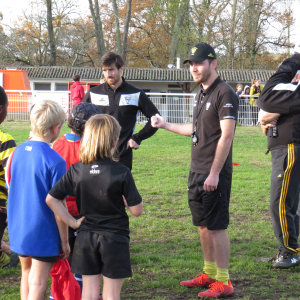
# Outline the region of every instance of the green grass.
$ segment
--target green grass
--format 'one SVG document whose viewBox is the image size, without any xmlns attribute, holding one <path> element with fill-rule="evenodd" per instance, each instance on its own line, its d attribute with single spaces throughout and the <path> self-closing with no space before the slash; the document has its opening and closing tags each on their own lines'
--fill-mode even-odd
<svg viewBox="0 0 300 300">
<path fill-rule="evenodd" d="M 192 225 L 190 213 L 187 202 L 187 183 L 190 161 L 190 138 L 179 136 L 160 129 L 153 137 L 143 142 L 139 150 L 134 151 L 133 175 L 144 202 L 145 211 L 140 218 L 130 217 L 131 237 L 131 253 L 133 272 L 133 277 L 125 281 L 122 292 L 122 299 L 154 299 L 158 300 L 169 299 L 197 299 L 198 289 L 188 289 L 179 285 L 180 280 L 190 279 L 203 270 L 203 258 L 197 228 Z M 279 299 L 300 299 L 299 278 L 300 267 L 284 270 L 273 270 L 270 264 L 260 264 L 260 258 L 275 255 L 277 245 L 272 228 L 268 210 L 271 166 L 271 155 L 264 155 L 267 150 L 266 141 L 259 128 L 237 127 L 234 143 L 233 162 L 240 164 L 234 167 L 230 212 L 231 221 L 228 230 L 231 241 L 230 275 L 235 291 L 234 299 L 246 300 Z M 18 287 L 20 278 L 20 267 L 8 270 L 0 270 L 0 299 L 19 299 Z M 29 123 L 7 122 L 1 125 L 1 129 L 11 133 L 19 144 L 29 137 Z M 67 132 L 68 128 L 64 126 L 63 133 Z"/>
</svg>

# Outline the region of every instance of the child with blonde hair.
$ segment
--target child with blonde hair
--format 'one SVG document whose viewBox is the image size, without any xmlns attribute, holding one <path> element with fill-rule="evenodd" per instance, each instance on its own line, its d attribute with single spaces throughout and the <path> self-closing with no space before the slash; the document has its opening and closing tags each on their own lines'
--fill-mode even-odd
<svg viewBox="0 0 300 300">
<path fill-rule="evenodd" d="M 77 205 L 80 215 L 85 217 L 77 233 L 72 262 L 72 272 L 82 274 L 83 284 L 82 299 L 97 300 L 99 295 L 101 274 L 104 282 L 102 295 L 104 300 L 108 299 L 119 300 L 124 278 L 132 276 L 130 261 L 129 244 L 129 219 L 125 209 L 127 206 L 133 215 L 138 216 L 142 214 L 143 204 L 130 171 L 127 167 L 116 161 L 116 148 L 121 128 L 116 119 L 108 115 L 95 115 L 89 119 L 85 126 L 85 129 L 81 143 L 79 156 L 80 162 L 70 166 L 67 172 L 61 179 L 50 191 L 47 197 L 46 202 L 58 217 L 70 226 L 75 220 L 62 205 L 61 200 L 67 195 L 75 196 Z"/>
<path fill-rule="evenodd" d="M 21 287 L 21 299 L 39 300 L 44 299 L 50 272 L 54 262 L 59 261 L 60 247 L 65 255 L 61 258 L 67 258 L 70 251 L 68 243 L 67 225 L 55 217 L 52 211 L 46 204 L 46 196 L 54 184 L 62 177 L 66 170 L 66 163 L 60 155 L 50 148 L 49 144 L 57 139 L 65 119 L 65 113 L 62 106 L 55 101 L 46 100 L 36 103 L 33 107 L 30 115 L 31 129 L 34 135 L 32 139 L 18 146 L 10 158 L 8 164 L 7 176 L 9 188 L 8 205 L 7 215 L 11 249 L 19 255 L 22 270 Z M 82 220 L 74 221 L 70 226 L 78 228 Z M 65 201 L 61 201 L 64 206 Z"/>
</svg>

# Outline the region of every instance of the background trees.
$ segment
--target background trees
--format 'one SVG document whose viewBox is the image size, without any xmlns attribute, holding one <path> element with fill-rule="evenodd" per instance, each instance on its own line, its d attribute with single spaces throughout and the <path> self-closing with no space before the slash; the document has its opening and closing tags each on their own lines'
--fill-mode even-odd
<svg viewBox="0 0 300 300">
<path fill-rule="evenodd" d="M 83 0 L 89 9 L 90 15 L 83 15 L 74 0 L 32 0 L 28 8 L 14 23 L 7 24 L 0 19 L 0 63 L 10 65 L 57 65 L 80 66 L 99 66 L 101 56 L 107 51 L 115 51 L 120 53 L 126 61 L 126 66 L 143 67 L 160 67 L 164 68 L 170 63 L 174 64 L 177 56 L 185 58 L 190 47 L 201 41 L 208 42 L 217 49 L 219 68 L 254 69 L 275 69 L 280 61 L 288 55 L 293 33 L 293 12 L 291 8 L 291 0 L 141 0 Z"/>
</svg>

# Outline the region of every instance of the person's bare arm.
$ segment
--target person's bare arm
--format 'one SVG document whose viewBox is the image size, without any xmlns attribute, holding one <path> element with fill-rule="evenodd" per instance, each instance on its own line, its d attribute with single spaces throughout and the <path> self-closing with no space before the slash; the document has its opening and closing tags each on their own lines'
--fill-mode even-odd
<svg viewBox="0 0 300 300">
<path fill-rule="evenodd" d="M 169 123 L 164 120 L 160 115 L 157 114 L 151 118 L 151 123 L 152 127 L 159 128 L 161 128 L 172 132 L 175 133 L 186 136 L 191 136 L 192 132 L 193 132 L 193 128 L 192 124 L 183 124 Z"/>
<path fill-rule="evenodd" d="M 214 190 L 217 188 L 219 180 L 219 174 L 226 160 L 230 150 L 232 143 L 234 135 L 236 121 L 231 119 L 228 119 L 220 121 L 221 132 L 222 130 L 221 136 L 218 142 L 214 159 L 210 172 L 209 176 L 207 178 L 204 183 L 204 190 L 209 192 Z"/>
<path fill-rule="evenodd" d="M 63 254 L 61 257 L 61 259 L 66 259 L 69 257 L 70 251 L 70 247 L 68 241 L 68 225 L 62 221 L 59 217 L 55 215 L 55 217 L 59 232 L 61 241 L 61 250 Z M 61 204 L 67 209 L 66 201 L 64 200 L 60 202 L 62 203 Z"/>
<path fill-rule="evenodd" d="M 137 217 L 141 215 L 143 211 L 143 202 L 140 203 L 140 204 L 133 206 L 129 207 L 125 198 L 123 194 L 123 200 L 125 205 L 133 215 Z"/>
<path fill-rule="evenodd" d="M 48 193 L 46 200 L 47 205 L 49 206 L 56 216 L 58 216 L 60 220 L 61 220 L 69 226 L 73 228 L 73 229 L 77 229 L 80 227 L 82 220 L 83 222 L 84 217 L 81 218 L 77 220 L 72 216 L 69 213 L 66 205 L 65 200 L 62 201 L 53 197 L 49 194 Z"/>
<path fill-rule="evenodd" d="M 278 121 L 277 120 L 280 116 L 280 114 L 276 113 L 272 113 L 264 112 L 264 113 L 260 119 L 261 126 L 262 125 L 266 125 L 274 121 Z"/>
</svg>

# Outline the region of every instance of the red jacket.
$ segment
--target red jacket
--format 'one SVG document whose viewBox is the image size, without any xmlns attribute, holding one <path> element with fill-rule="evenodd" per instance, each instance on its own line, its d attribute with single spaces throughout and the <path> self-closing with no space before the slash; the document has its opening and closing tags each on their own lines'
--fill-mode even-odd
<svg viewBox="0 0 300 300">
<path fill-rule="evenodd" d="M 73 106 L 78 105 L 82 100 L 85 95 L 83 86 L 81 85 L 79 81 L 75 81 L 71 88 L 71 99 L 73 102 Z"/>
</svg>

